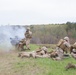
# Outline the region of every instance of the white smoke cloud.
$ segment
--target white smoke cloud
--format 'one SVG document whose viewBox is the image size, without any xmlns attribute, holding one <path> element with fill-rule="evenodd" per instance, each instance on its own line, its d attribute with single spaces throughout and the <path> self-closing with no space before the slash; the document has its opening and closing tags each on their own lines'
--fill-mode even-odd
<svg viewBox="0 0 76 75">
<path fill-rule="evenodd" d="M 0 26 L 0 49 L 8 51 L 12 48 L 11 40 L 14 42 L 14 45 L 20 40 L 25 37 L 24 35 L 25 31 L 26 31 L 24 27 L 20 26 Z M 10 39 L 11 37 L 12 39 Z"/>
</svg>

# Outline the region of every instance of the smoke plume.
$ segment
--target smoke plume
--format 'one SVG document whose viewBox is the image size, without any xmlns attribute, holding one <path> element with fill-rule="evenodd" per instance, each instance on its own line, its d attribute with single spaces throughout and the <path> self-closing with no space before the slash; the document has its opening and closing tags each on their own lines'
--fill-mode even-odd
<svg viewBox="0 0 76 75">
<path fill-rule="evenodd" d="M 0 50 L 8 51 L 12 49 L 12 47 L 22 39 L 24 38 L 24 34 L 26 30 L 23 26 L 0 26 Z"/>
</svg>

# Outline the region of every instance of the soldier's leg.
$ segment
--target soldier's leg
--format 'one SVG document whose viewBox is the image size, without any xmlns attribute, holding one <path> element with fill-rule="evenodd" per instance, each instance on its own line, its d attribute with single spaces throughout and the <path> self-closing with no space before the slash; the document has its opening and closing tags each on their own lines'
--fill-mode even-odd
<svg viewBox="0 0 76 75">
<path fill-rule="evenodd" d="M 26 49 L 29 49 L 30 51 L 30 39 L 27 39 L 26 42 Z"/>
<path fill-rule="evenodd" d="M 24 50 L 24 46 L 23 43 L 19 45 L 19 50 L 22 50 L 20 51 Z"/>
<path fill-rule="evenodd" d="M 68 52 L 66 49 L 65 51 L 66 55 Z"/>
</svg>

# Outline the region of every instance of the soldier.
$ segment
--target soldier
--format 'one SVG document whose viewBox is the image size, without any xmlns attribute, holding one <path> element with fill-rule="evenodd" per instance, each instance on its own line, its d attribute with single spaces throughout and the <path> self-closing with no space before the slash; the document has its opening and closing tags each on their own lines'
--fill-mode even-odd
<svg viewBox="0 0 76 75">
<path fill-rule="evenodd" d="M 46 54 L 48 49 L 44 46 L 40 48 L 38 48 L 40 49 L 35 52 L 39 53 L 41 55 L 42 55 Z"/>
<path fill-rule="evenodd" d="M 32 38 L 32 32 L 31 32 L 29 27 L 28 27 L 25 33 L 26 42 L 25 40 L 26 44 L 26 49 L 30 50 L 30 46 L 29 46 L 31 38 Z"/>
<path fill-rule="evenodd" d="M 75 60 L 76 58 L 76 42 L 71 46 L 70 51 L 71 55 Z"/>
<path fill-rule="evenodd" d="M 20 52 L 18 55 L 18 57 L 34 57 L 32 58 L 40 57 L 44 57 L 42 58 L 47 57 L 49 57 L 49 55 L 44 52 L 48 50 L 47 49 L 46 47 L 42 47 L 40 48 L 36 51 L 26 52 Z"/>
<path fill-rule="evenodd" d="M 76 64 L 68 63 L 66 67 L 64 68 L 67 70 L 71 68 L 75 68 L 74 69 L 76 68 Z"/>
<path fill-rule="evenodd" d="M 60 39 L 60 41 L 58 42 L 56 50 L 64 50 L 62 51 L 67 53 L 69 49 L 70 50 L 71 45 L 70 45 L 69 41 L 69 37 L 64 37 L 64 39 Z"/>
<path fill-rule="evenodd" d="M 63 51 L 61 50 L 55 50 L 51 52 L 50 53 L 50 57 L 54 60 L 62 60 L 63 58 Z"/>
<path fill-rule="evenodd" d="M 76 42 L 71 46 L 70 50 L 70 54 L 71 52 L 76 53 Z"/>
<path fill-rule="evenodd" d="M 55 58 L 54 59 L 58 60 L 62 60 L 64 57 L 64 50 L 67 54 L 68 50 L 69 48 L 70 50 L 70 46 L 69 39 L 68 37 L 64 37 L 64 39 L 60 39 L 58 43 L 55 51 L 54 52 Z"/>
<path fill-rule="evenodd" d="M 24 46 L 26 45 L 26 39 L 25 38 L 21 40 L 20 39 L 18 46 L 19 51 L 20 50 L 24 50 Z"/>
</svg>

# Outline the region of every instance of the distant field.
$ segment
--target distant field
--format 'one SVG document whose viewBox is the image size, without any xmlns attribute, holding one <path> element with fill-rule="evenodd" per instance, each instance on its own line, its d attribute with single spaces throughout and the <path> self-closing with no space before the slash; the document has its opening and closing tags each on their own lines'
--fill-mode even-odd
<svg viewBox="0 0 76 75">
<path fill-rule="evenodd" d="M 71 62 L 75 64 L 76 64 L 76 60 L 71 57 L 69 58 L 65 58 L 64 60 L 60 61 L 55 61 L 50 58 L 35 58 L 37 59 L 33 58 L 20 58 L 16 56 L 18 56 L 18 52 L 20 51 L 15 51 L 5 52 L 1 52 L 0 50 L 0 75 L 76 75 L 76 69 L 69 69 L 67 72 L 65 69 L 65 65 L 66 67 L 67 63 Z M 40 46 L 41 45 L 33 45 L 35 44 L 31 45 L 31 51 L 34 50 Z M 52 44 L 51 47 L 47 47 L 49 48 L 49 51 L 53 49 L 50 48 L 54 46 Z"/>
</svg>

